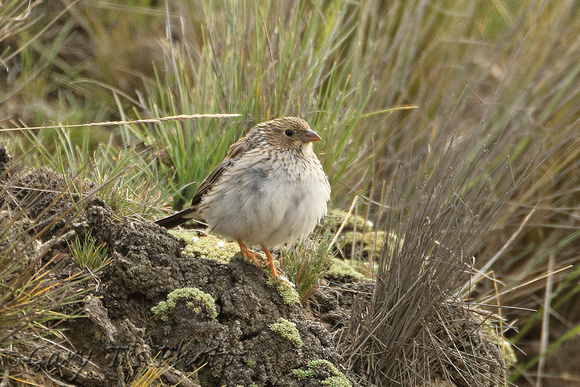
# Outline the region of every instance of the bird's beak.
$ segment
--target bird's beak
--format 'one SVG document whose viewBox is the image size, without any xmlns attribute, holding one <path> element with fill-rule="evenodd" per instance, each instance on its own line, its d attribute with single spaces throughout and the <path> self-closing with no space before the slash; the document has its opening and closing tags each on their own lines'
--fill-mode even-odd
<svg viewBox="0 0 580 387">
<path fill-rule="evenodd" d="M 308 129 L 302 139 L 302 140 L 304 143 L 308 143 L 318 141 L 322 140 L 321 139 L 321 138 L 317 133 L 310 129 Z"/>
</svg>

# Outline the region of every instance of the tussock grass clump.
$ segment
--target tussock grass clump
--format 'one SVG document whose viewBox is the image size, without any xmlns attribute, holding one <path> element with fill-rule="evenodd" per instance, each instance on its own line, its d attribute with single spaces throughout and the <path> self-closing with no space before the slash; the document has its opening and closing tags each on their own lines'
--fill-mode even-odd
<svg viewBox="0 0 580 387">
<path fill-rule="evenodd" d="M 498 221 L 509 197 L 516 187 L 506 190 L 492 202 L 483 193 L 491 190 L 491 184 L 509 174 L 508 165 L 502 165 L 491 170 L 486 168 L 502 149 L 501 143 L 490 143 L 486 152 L 476 150 L 482 143 L 478 134 L 473 134 L 470 138 L 466 138 L 461 147 L 453 146 L 454 137 L 442 135 L 434 145 L 441 150 L 437 156 L 425 158 L 417 171 L 410 164 L 400 168 L 387 185 L 381 202 L 389 204 L 390 208 L 385 214 L 385 228 L 400 237 L 394 246 L 387 239 L 382 249 L 373 296 L 368 306 L 359 305 L 352 318 L 344 350 L 350 368 L 376 385 L 389 385 L 393 379 L 405 385 L 422 385 L 434 382 L 436 378 L 468 381 L 467 385 L 478 386 L 502 384 L 505 378 L 502 358 L 497 356 L 482 362 L 486 355 L 478 345 L 468 346 L 459 341 L 472 342 L 479 333 L 475 324 L 469 334 L 459 328 L 466 336 L 449 341 L 443 339 L 452 326 L 465 323 L 469 318 L 469 306 L 462 306 L 466 311 L 462 316 L 449 312 L 449 301 L 457 299 L 458 289 L 469 280 L 473 258 L 486 242 L 486 236 Z"/>
</svg>

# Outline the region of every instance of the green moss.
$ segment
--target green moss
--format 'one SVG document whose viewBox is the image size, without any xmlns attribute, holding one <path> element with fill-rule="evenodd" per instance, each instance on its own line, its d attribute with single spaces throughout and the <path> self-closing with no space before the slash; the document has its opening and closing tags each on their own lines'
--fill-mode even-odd
<svg viewBox="0 0 580 387">
<path fill-rule="evenodd" d="M 352 213 L 347 217 L 348 213 L 347 211 L 337 210 L 331 210 L 322 222 L 323 227 L 326 226 L 330 226 L 334 230 L 338 230 L 344 221 L 343 231 L 349 231 L 354 230 L 356 224 L 357 232 L 363 231 L 367 231 L 375 229 L 373 223 L 367 220 L 366 222 L 364 216 L 356 216 Z"/>
<path fill-rule="evenodd" d="M 513 347 L 510 341 L 503 336 L 499 336 L 499 344 L 500 348 L 506 367 L 510 367 L 514 366 L 517 361 L 517 357 Z"/>
<path fill-rule="evenodd" d="M 170 309 L 168 306 L 167 302 L 163 301 L 160 301 L 157 305 L 157 306 L 152 307 L 151 310 L 155 315 L 160 317 L 163 321 L 168 319 L 168 314 Z"/>
<path fill-rule="evenodd" d="M 284 278 L 279 277 L 275 279 L 271 277 L 271 273 L 269 269 L 267 271 L 270 275 L 266 283 L 270 286 L 275 286 L 278 293 L 286 304 L 293 304 L 299 301 L 299 295 L 295 288 L 293 284 Z"/>
<path fill-rule="evenodd" d="M 345 376 L 341 374 L 341 376 L 336 376 L 330 377 L 322 381 L 321 384 L 325 386 L 336 387 L 349 387 L 352 385 L 351 384 Z"/>
<path fill-rule="evenodd" d="M 302 340 L 298 331 L 294 324 L 287 320 L 281 317 L 282 318 L 278 318 L 277 322 L 269 325 L 269 328 L 273 331 L 280 334 L 283 337 L 287 339 L 293 343 L 296 348 L 300 348 L 303 344 Z"/>
<path fill-rule="evenodd" d="M 352 386 L 348 380 L 332 363 L 327 360 L 319 359 L 308 363 L 306 370 L 302 369 L 293 369 L 292 372 L 294 376 L 301 380 L 314 377 L 316 373 L 315 370 L 321 367 L 325 367 L 333 376 L 327 378 L 321 381 L 322 386 L 339 387 L 347 387 Z"/>
<path fill-rule="evenodd" d="M 498 330 L 496 325 L 492 323 L 486 318 L 477 314 L 473 315 L 481 321 L 480 332 L 484 337 L 487 340 L 491 343 L 498 343 L 504 362 L 507 368 L 513 366 L 517 361 L 517 357 L 512 345 L 510 341 L 500 334 L 498 334 Z"/>
<path fill-rule="evenodd" d="M 329 361 L 324 359 L 318 359 L 308 363 L 308 367 L 312 369 L 317 368 L 321 366 L 325 366 L 333 373 L 339 373 L 338 369 Z"/>
<path fill-rule="evenodd" d="M 326 274 L 329 276 L 339 278 L 351 278 L 357 281 L 363 280 L 365 277 L 364 275 L 357 271 L 350 265 L 346 262 L 342 260 L 337 258 L 333 258 L 332 263 L 330 268 Z"/>
<path fill-rule="evenodd" d="M 363 233 L 358 228 L 355 236 L 354 231 L 349 231 L 341 233 L 341 234 L 337 240 L 337 246 L 343 251 L 352 251 L 353 240 L 356 244 L 355 256 L 365 259 L 378 259 L 385 235 L 385 231 L 378 231 L 376 232 L 372 231 Z M 346 256 L 351 256 L 348 252 Z"/>
<path fill-rule="evenodd" d="M 293 369 L 292 371 L 293 375 L 299 379 L 300 380 L 305 380 L 314 376 L 314 371 L 310 369 L 305 370 L 301 369 Z"/>
<path fill-rule="evenodd" d="M 168 231 L 173 235 L 184 240 L 186 244 L 184 251 L 193 256 L 200 256 L 203 258 L 211 259 L 227 263 L 239 250 L 238 243 L 225 241 L 214 236 L 209 235 L 199 236 L 197 232 L 195 231 L 184 229 L 178 229 Z"/>
<path fill-rule="evenodd" d="M 197 288 L 190 287 L 173 290 L 167 297 L 167 301 L 161 301 L 155 306 L 151 308 L 152 313 L 164 320 L 167 320 L 175 307 L 178 301 L 185 301 L 187 306 L 197 315 L 208 315 L 212 318 L 217 318 L 217 313 L 214 298 L 210 295 Z"/>
<path fill-rule="evenodd" d="M 309 363 L 308 368 L 313 370 L 319 367 L 326 367 L 331 372 L 333 376 L 325 379 L 320 383 L 323 385 L 333 387 L 347 387 L 352 386 L 348 380 L 336 367 L 336 366 L 327 360 L 322 359 L 318 359 Z"/>
<path fill-rule="evenodd" d="M 357 230 L 356 237 L 356 242 L 359 243 L 361 242 L 365 245 L 369 245 L 369 252 L 371 247 L 376 244 L 377 250 L 380 250 L 381 245 L 384 239 L 385 233 L 384 231 L 372 231 L 363 233 Z M 342 234 L 341 237 L 346 241 L 352 241 L 353 239 L 354 231 L 349 231 Z"/>
</svg>

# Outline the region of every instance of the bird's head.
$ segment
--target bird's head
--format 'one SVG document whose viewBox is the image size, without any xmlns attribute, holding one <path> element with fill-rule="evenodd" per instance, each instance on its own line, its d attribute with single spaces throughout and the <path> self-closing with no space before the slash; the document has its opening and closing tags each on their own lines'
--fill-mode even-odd
<svg viewBox="0 0 580 387">
<path fill-rule="evenodd" d="M 297 117 L 284 117 L 262 123 L 257 125 L 256 129 L 262 133 L 269 145 L 287 150 L 299 149 L 321 139 L 319 135 L 311 129 L 306 121 Z"/>
</svg>

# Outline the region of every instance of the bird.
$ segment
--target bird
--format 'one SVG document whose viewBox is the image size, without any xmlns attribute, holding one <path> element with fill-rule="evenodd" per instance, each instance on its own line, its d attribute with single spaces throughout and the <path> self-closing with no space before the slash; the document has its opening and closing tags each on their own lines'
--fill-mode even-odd
<svg viewBox="0 0 580 387">
<path fill-rule="evenodd" d="M 322 166 L 313 149 L 312 143 L 322 139 L 303 118 L 295 117 L 283 117 L 257 124 L 243 137 L 229 147 L 225 157 L 201 183 L 194 194 L 191 206 L 175 214 L 156 221 L 158 225 L 170 229 L 193 219 L 206 221 L 212 233 L 238 242 L 243 257 L 247 260 L 251 259 L 259 268 L 261 256 L 247 247 L 260 246 L 266 256 L 268 265 L 274 278 L 279 274 L 270 249 L 305 238 L 313 231 L 317 224 L 326 214 L 331 188 Z"/>
</svg>

